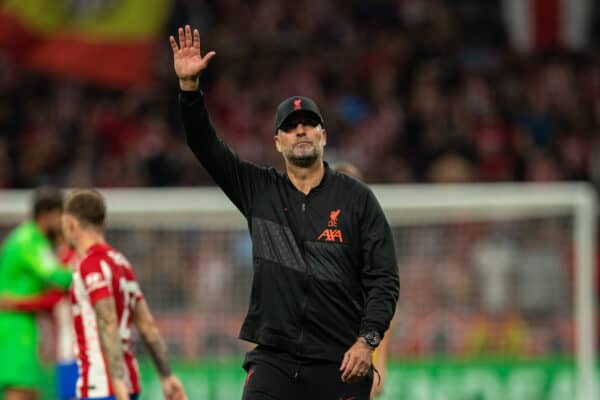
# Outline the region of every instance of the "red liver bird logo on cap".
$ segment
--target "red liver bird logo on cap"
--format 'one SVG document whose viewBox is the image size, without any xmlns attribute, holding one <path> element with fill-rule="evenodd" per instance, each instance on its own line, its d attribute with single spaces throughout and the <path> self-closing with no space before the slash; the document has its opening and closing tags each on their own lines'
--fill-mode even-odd
<svg viewBox="0 0 600 400">
<path fill-rule="evenodd" d="M 294 100 L 294 110 L 300 110 L 302 106 L 301 104 L 302 100 L 298 98 Z"/>
</svg>

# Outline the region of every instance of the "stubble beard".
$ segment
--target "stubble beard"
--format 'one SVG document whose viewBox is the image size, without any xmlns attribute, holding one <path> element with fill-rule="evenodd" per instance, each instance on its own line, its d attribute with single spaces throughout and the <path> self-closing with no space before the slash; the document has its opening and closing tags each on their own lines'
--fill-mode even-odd
<svg viewBox="0 0 600 400">
<path fill-rule="evenodd" d="M 63 228 L 48 227 L 45 235 L 46 237 L 53 247 L 56 247 L 58 243 L 59 245 L 59 241 L 61 234 L 61 229 Z"/>
<path fill-rule="evenodd" d="M 322 149 L 320 152 L 318 148 L 314 147 L 312 152 L 305 154 L 299 155 L 295 154 L 291 151 L 285 155 L 285 159 L 291 164 L 297 167 L 302 168 L 308 168 L 312 166 L 321 158 L 322 154 Z"/>
</svg>

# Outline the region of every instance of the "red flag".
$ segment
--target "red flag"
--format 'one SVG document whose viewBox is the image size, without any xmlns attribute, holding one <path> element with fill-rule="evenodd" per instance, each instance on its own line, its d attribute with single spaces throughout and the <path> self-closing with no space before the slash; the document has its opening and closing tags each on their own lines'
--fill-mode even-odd
<svg viewBox="0 0 600 400">
<path fill-rule="evenodd" d="M 170 11 L 171 0 L 131 0 L 88 2 L 75 2 L 64 0 L 4 0 L 0 6 L 0 48 L 24 66 L 41 72 L 77 79 L 115 88 L 125 88 L 143 85 L 150 81 L 153 50 Z"/>
</svg>

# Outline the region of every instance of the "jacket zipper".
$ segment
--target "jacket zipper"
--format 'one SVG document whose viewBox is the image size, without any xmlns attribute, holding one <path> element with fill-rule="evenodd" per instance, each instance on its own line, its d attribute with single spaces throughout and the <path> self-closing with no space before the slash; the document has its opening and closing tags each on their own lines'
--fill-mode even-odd
<svg viewBox="0 0 600 400">
<path fill-rule="evenodd" d="M 302 259 L 305 260 L 306 270 L 306 286 L 305 293 L 301 308 L 301 321 L 299 340 L 300 348 L 302 348 L 304 332 L 304 324 L 306 313 L 307 300 L 308 294 L 310 275 L 310 271 L 308 263 L 306 263 L 305 252 L 305 244 L 304 246 L 306 231 L 305 227 L 306 225 L 305 221 L 306 217 L 306 195 L 302 200 L 301 209 L 302 213 L 301 224 L 301 243 L 300 243 Z M 299 350 L 298 353 L 302 353 Z"/>
</svg>

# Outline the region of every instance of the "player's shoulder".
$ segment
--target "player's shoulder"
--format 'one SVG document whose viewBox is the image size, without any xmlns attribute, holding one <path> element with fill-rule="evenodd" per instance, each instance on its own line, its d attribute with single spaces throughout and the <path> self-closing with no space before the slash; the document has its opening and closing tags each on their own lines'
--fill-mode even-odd
<svg viewBox="0 0 600 400">
<path fill-rule="evenodd" d="M 22 223 L 15 228 L 8 236 L 7 241 L 20 245 L 33 246 L 40 242 L 39 240 L 41 235 L 41 233 L 35 224 L 35 223 L 28 221 Z"/>
<path fill-rule="evenodd" d="M 113 254 L 117 252 L 109 245 L 105 243 L 101 243 L 99 244 L 95 244 L 88 249 L 85 255 L 86 259 L 99 261 L 103 260 L 111 263 L 114 256 Z"/>
<path fill-rule="evenodd" d="M 102 254 L 96 253 L 87 254 L 82 258 L 78 264 L 78 269 L 83 272 L 91 270 L 100 269 L 102 262 L 104 258 Z"/>
<path fill-rule="evenodd" d="M 38 255 L 51 253 L 50 243 L 48 241 L 42 234 L 33 222 L 28 221 L 19 225 L 12 230 L 5 239 L 3 243 L 0 251 L 7 259 L 12 261 L 21 260 L 33 254 Z"/>
<path fill-rule="evenodd" d="M 103 261 L 108 263 L 107 250 L 106 246 L 102 245 L 95 244 L 88 249 L 79 262 L 80 268 L 87 268 L 95 266 L 99 266 Z"/>
<path fill-rule="evenodd" d="M 126 267 L 128 268 L 132 268 L 132 266 L 129 260 L 124 254 L 124 253 L 119 250 L 115 248 L 109 247 L 106 252 L 106 256 L 110 259 L 112 263 L 118 266 Z"/>
<path fill-rule="evenodd" d="M 2 243 L 2 247 L 3 251 L 12 251 L 15 247 L 19 246 L 24 242 L 26 237 L 26 233 L 24 229 L 23 230 L 23 225 L 19 225 L 10 232 L 8 234 Z"/>
</svg>

